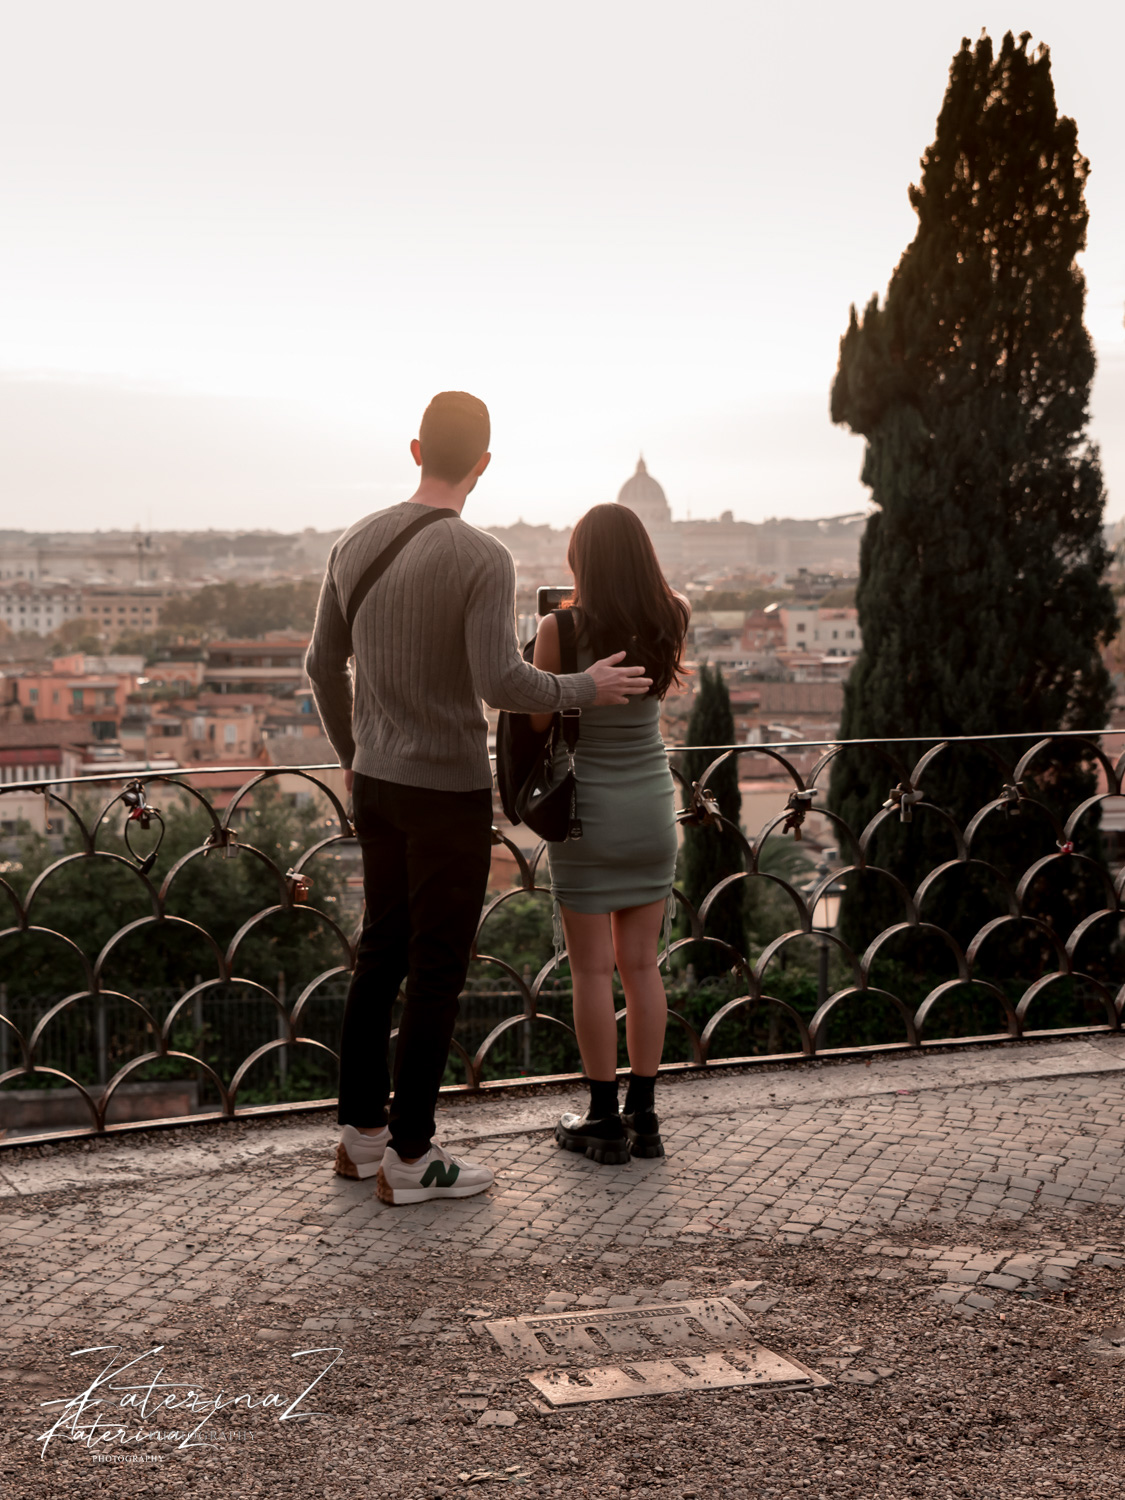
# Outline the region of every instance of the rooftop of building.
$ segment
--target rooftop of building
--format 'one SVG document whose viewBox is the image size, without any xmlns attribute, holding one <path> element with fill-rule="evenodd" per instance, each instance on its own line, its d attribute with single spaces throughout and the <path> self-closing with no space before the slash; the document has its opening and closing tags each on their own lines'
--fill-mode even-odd
<svg viewBox="0 0 1125 1500">
<path fill-rule="evenodd" d="M 327 737 L 322 734 L 305 736 L 289 734 L 272 735 L 264 741 L 264 753 L 272 765 L 302 766 L 336 765 L 337 757 Z"/>
<path fill-rule="evenodd" d="M 299 661 L 288 666 L 251 666 L 241 665 L 207 666 L 204 677 L 208 681 L 231 682 L 259 682 L 263 683 L 291 681 L 295 675 L 303 672 L 303 666 Z"/>
<path fill-rule="evenodd" d="M 218 639 L 210 641 L 205 650 L 210 653 L 235 650 L 244 651 L 248 653 L 267 653 L 279 649 L 288 649 L 295 650 L 307 647 L 311 639 L 309 632 L 302 630 L 276 631 L 257 639 Z"/>
<path fill-rule="evenodd" d="M 0 723 L 0 749 L 20 749 L 67 746 L 80 751 L 91 739 L 91 731 L 80 721 L 48 721 L 44 722 L 26 722 Z"/>
<path fill-rule="evenodd" d="M 786 713 L 817 712 L 840 714 L 843 706 L 843 685 L 838 682 L 757 682 L 731 688 L 731 704 L 737 707 L 756 705 L 761 711 Z"/>
</svg>

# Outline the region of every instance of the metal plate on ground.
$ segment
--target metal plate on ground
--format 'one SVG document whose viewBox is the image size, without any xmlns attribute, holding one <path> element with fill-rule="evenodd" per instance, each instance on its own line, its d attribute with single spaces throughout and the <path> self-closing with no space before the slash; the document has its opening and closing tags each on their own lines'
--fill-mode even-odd
<svg viewBox="0 0 1125 1500">
<path fill-rule="evenodd" d="M 750 1321 L 728 1298 L 713 1297 L 634 1307 L 532 1315 L 486 1322 L 482 1327 L 505 1352 L 523 1360 L 551 1359 L 569 1367 L 540 1369 L 526 1377 L 553 1407 L 613 1399 L 738 1387 L 808 1389 L 828 1384 L 826 1378 L 759 1345 L 752 1336 Z M 576 1356 L 618 1355 L 618 1363 L 602 1363 L 575 1370 Z"/>
<path fill-rule="evenodd" d="M 571 1362 L 576 1354 L 597 1356 L 630 1353 L 660 1355 L 670 1348 L 678 1352 L 704 1354 L 734 1344 L 753 1344 L 749 1320 L 733 1302 L 723 1296 L 619 1309 L 615 1308 L 553 1314 L 538 1314 L 486 1322 L 483 1327 L 506 1353 L 525 1359 Z"/>
<path fill-rule="evenodd" d="M 553 1407 L 616 1399 L 737 1387 L 809 1389 L 829 1384 L 826 1378 L 761 1346 L 669 1360 L 633 1361 L 617 1366 L 598 1366 L 577 1373 L 557 1370 L 545 1370 L 528 1375 L 528 1379 Z"/>
</svg>

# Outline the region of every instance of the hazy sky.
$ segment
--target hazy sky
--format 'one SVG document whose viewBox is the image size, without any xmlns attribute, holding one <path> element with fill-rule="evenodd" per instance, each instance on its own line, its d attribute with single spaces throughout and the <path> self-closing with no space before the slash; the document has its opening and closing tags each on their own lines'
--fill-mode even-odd
<svg viewBox="0 0 1125 1500">
<path fill-rule="evenodd" d="M 642 450 L 678 515 L 822 515 L 862 507 L 861 440 L 829 426 L 826 398 L 849 305 L 882 290 L 916 223 L 905 194 L 933 132 L 949 65 L 962 36 L 1026 29 L 1051 46 L 1059 108 L 1077 117 L 1081 149 L 1091 158 L 1088 321 L 1100 351 L 1094 430 L 1103 447 L 1113 517 L 1125 513 L 1125 111 L 1125 7 L 1091 3 L 773 4 L 608 0 L 385 3 L 381 0 L 198 0 L 190 6 L 44 0 L 6 7 L 0 83 L 0 148 L 6 203 L 0 235 L 0 526 L 335 526 L 409 494 L 415 475 L 406 448 L 427 398 L 443 387 L 477 392 L 493 411 L 494 461 L 466 513 L 477 522 L 570 521 L 588 505 L 614 496 Z"/>
</svg>

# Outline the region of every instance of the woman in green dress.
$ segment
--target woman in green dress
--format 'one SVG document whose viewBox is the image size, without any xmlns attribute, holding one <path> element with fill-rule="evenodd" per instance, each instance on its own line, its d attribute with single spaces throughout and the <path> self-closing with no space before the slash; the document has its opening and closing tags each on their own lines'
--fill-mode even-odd
<svg viewBox="0 0 1125 1500">
<path fill-rule="evenodd" d="M 555 1132 L 560 1144 L 604 1163 L 664 1155 L 654 1103 L 655 1080 L 663 1050 L 668 1005 L 657 961 L 661 932 L 672 912 L 677 845 L 673 783 L 659 729 L 659 702 L 678 678 L 691 605 L 667 585 L 643 522 L 624 505 L 600 504 L 581 517 L 572 534 L 567 558 L 576 584 L 568 604 L 575 612 L 579 671 L 603 655 L 624 650 L 627 664 L 642 664 L 654 683 L 648 695 L 623 705 L 583 711 L 574 765 L 582 838 L 549 845 L 552 893 L 571 968 L 575 1029 L 591 1095 L 585 1115 L 563 1115 Z M 612 980 L 617 967 L 626 1001 L 626 1042 L 631 1070 L 622 1118 L 617 1096 L 617 1030 Z M 537 632 L 534 665 L 558 673 L 561 669 L 558 625 L 550 615 Z M 560 742 L 554 769 L 557 780 L 566 773 L 567 756 Z M 534 728 L 547 729 L 551 715 L 533 716 Z"/>
</svg>

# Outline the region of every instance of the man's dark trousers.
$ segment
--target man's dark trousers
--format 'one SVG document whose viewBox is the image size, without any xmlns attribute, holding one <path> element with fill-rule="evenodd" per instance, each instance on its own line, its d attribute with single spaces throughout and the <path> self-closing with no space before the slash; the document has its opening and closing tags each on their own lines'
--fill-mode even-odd
<svg viewBox="0 0 1125 1500">
<path fill-rule="evenodd" d="M 391 1144 L 401 1157 L 414 1158 L 428 1150 L 435 1129 L 434 1110 L 446 1063 L 473 940 L 487 888 L 491 854 L 492 799 L 490 789 L 466 792 L 433 791 L 355 774 L 353 789 L 354 822 L 362 853 L 366 911 L 343 1023 L 338 1120 L 356 1127 L 382 1127 L 390 1094 L 388 1057 L 393 1005 L 405 978 L 405 1002 L 397 1039 L 393 1099 L 390 1110 Z"/>
</svg>

